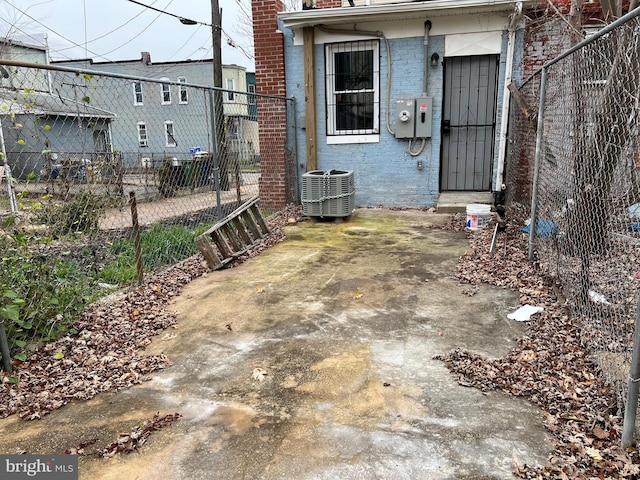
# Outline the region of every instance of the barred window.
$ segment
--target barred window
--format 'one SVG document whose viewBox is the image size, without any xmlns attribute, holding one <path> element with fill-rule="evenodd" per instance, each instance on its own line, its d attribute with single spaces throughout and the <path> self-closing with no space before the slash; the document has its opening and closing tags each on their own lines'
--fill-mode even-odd
<svg viewBox="0 0 640 480">
<path fill-rule="evenodd" d="M 325 55 L 326 59 L 327 93 L 327 135 L 348 135 L 379 134 L 379 40 L 374 40 L 330 44 L 326 45 Z"/>
</svg>

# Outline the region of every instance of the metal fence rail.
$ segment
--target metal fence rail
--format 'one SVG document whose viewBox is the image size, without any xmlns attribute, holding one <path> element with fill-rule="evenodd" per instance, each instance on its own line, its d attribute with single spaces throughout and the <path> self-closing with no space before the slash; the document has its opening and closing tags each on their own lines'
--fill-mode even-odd
<svg viewBox="0 0 640 480">
<path fill-rule="evenodd" d="M 261 143 L 261 119 L 269 119 L 269 129 L 274 127 L 274 118 L 282 118 L 283 135 L 287 137 L 292 100 L 246 92 L 211 88 L 185 83 L 61 67 L 0 60 L 0 236 L 0 258 L 4 258 L 0 275 L 0 299 L 7 291 L 25 302 L 17 305 L 3 299 L 0 308 L 11 307 L 20 317 L 3 310 L 11 346 L 14 350 L 33 338 L 47 338 L 61 333 L 81 309 L 79 305 L 118 286 L 137 281 L 136 262 L 141 260 L 147 272 L 198 254 L 195 238 L 248 199 L 258 196 L 262 157 L 278 156 L 289 139 Z M 287 148 L 287 162 L 295 165 L 295 149 Z M 141 236 L 134 242 L 134 232 Z"/>
<path fill-rule="evenodd" d="M 519 95 L 523 100 L 512 112 L 514 142 L 510 155 L 509 184 L 514 185 L 533 185 L 531 192 L 521 190 L 510 195 L 512 202 L 531 200 L 531 256 L 536 256 L 547 272 L 561 283 L 571 315 L 579 320 L 592 357 L 596 360 L 607 382 L 613 386 L 618 396 L 620 409 L 624 405 L 628 383 L 640 278 L 640 153 L 639 137 L 640 93 L 640 22 L 637 12 L 632 12 L 624 18 L 551 61 L 520 88 Z M 533 107 L 527 111 L 523 104 Z"/>
</svg>

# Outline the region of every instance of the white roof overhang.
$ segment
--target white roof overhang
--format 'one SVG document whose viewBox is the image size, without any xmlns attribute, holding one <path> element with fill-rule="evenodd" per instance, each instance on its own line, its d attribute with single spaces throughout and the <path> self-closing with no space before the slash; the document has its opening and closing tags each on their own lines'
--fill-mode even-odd
<svg viewBox="0 0 640 480">
<path fill-rule="evenodd" d="M 432 1 L 410 2 L 391 4 L 380 4 L 365 6 L 346 7 L 283 12 L 277 14 L 284 26 L 290 29 L 296 29 L 321 25 L 333 25 L 370 22 L 411 20 L 463 14 L 474 14 L 508 12 L 512 12 L 517 3 L 521 3 L 525 6 L 531 6 L 540 3 L 531 0 L 520 2 L 508 0 L 434 0 Z"/>
</svg>

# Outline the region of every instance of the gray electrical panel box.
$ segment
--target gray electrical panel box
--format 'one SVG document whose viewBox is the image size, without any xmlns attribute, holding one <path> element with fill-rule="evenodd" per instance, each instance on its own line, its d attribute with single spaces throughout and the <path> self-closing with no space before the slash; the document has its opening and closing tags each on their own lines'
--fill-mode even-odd
<svg viewBox="0 0 640 480">
<path fill-rule="evenodd" d="M 414 99 L 398 99 L 396 102 L 396 113 L 395 136 L 397 138 L 414 138 L 415 128 L 414 119 L 415 121 L 415 104 Z"/>
<path fill-rule="evenodd" d="M 416 111 L 415 120 L 415 138 L 428 138 L 432 136 L 432 97 L 420 97 L 415 100 Z"/>
<path fill-rule="evenodd" d="M 417 98 L 404 98 L 396 100 L 396 113 L 395 138 L 427 138 L 431 137 L 432 121 L 432 97 L 419 97 Z"/>
</svg>

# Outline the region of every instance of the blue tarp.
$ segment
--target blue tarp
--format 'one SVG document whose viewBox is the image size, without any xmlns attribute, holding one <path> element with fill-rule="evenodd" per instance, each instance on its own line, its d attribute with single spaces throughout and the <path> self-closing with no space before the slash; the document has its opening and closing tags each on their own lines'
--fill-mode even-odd
<svg viewBox="0 0 640 480">
<path fill-rule="evenodd" d="M 558 231 L 558 225 L 550 220 L 543 219 L 539 219 L 537 223 L 537 228 L 536 232 L 537 236 L 542 237 L 552 237 L 557 235 Z M 528 225 L 521 229 L 522 232 L 529 233 L 530 231 L 530 226 Z"/>
</svg>

